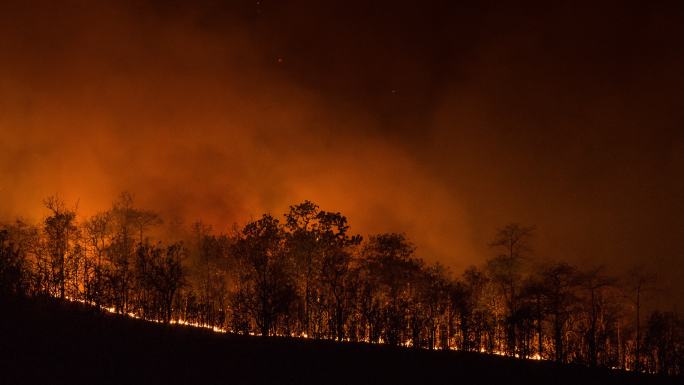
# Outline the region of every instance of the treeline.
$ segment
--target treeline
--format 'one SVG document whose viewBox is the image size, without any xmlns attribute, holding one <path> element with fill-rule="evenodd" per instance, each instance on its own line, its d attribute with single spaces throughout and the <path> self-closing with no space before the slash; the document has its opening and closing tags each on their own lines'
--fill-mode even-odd
<svg viewBox="0 0 684 385">
<path fill-rule="evenodd" d="M 47 296 L 84 302 L 123 314 L 166 322 L 178 320 L 224 329 L 235 333 L 289 336 L 391 344 L 430 349 L 453 349 L 674 375 L 681 374 L 684 363 L 684 324 L 676 313 L 655 311 L 643 315 L 643 303 L 655 286 L 653 278 L 638 270 L 618 280 L 602 268 L 582 269 L 564 262 L 544 262 L 533 259 L 530 244 L 534 229 L 513 223 L 500 229 L 491 243 L 494 257 L 480 267 L 471 267 L 458 277 L 440 264 L 428 264 L 418 257 L 412 243 L 402 234 L 379 234 L 365 238 L 351 233 L 347 220 L 341 213 L 324 211 L 309 200 L 291 207 L 281 220 L 268 214 L 226 234 L 214 234 L 209 227 L 197 222 L 183 242 L 164 244 L 150 240 L 150 231 L 163 222 L 156 213 L 134 207 L 131 195 L 123 193 L 110 209 L 79 223 L 75 209 L 70 209 L 59 198 L 47 198 L 44 203 L 49 213 L 38 226 L 19 221 L 0 227 L 0 296 Z"/>
</svg>

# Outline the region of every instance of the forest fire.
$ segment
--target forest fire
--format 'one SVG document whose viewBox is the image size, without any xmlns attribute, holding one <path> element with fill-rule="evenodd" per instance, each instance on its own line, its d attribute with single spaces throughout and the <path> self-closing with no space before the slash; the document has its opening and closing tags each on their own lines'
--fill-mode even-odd
<svg viewBox="0 0 684 385">
<path fill-rule="evenodd" d="M 75 360 L 60 354 L 62 345 L 89 352 L 94 374 L 150 371 L 138 381 L 173 383 L 172 367 L 189 363 L 184 383 L 224 383 L 190 376 L 228 366 L 252 376 L 281 373 L 263 384 L 301 382 L 287 375 L 309 376 L 309 371 L 338 373 L 340 378 L 314 378 L 314 383 L 356 383 L 341 375 L 357 369 L 366 383 L 390 378 L 372 374 L 382 368 L 400 380 L 391 384 L 477 382 L 457 375 L 489 363 L 522 376 L 539 374 L 542 384 L 567 372 L 603 385 L 634 379 L 684 376 L 684 3 L 0 0 L 0 299 L 23 313 L 7 321 L 5 331 L 28 362 L 40 362 L 45 374 Z M 59 312 L 50 334 L 20 325 L 45 319 L 44 308 Z M 274 353 L 272 363 L 240 350 Z M 0 356 L 0 383 L 20 383 L 21 376 L 5 379 Z M 179 345 L 192 357 L 164 355 Z M 149 337 L 154 346 L 128 349 Z M 372 365 L 379 355 L 393 366 Z M 156 374 L 165 371 L 172 381 L 160 381 Z M 75 319 L 85 327 L 70 334 Z M 490 383 L 503 383 L 491 369 Z"/>
<path fill-rule="evenodd" d="M 50 213 L 39 227 L 17 222 L 0 231 L 4 272 L 15 272 L 3 278 L 3 288 L 18 294 L 38 297 L 48 295 L 97 307 L 104 311 L 142 320 L 206 329 L 220 333 L 321 339 L 401 346 L 410 349 L 472 351 L 521 359 L 575 362 L 626 370 L 675 373 L 678 367 L 655 357 L 678 357 L 661 330 L 677 326 L 677 314 L 653 312 L 646 327 L 636 323 L 630 330 L 630 309 L 639 310 L 640 297 L 624 297 L 624 293 L 641 294 L 650 288 L 648 278 L 635 272 L 625 289 L 603 270 L 583 271 L 567 263 L 537 264 L 529 262 L 533 229 L 515 224 L 500 229 L 491 245 L 498 253 L 482 268 L 471 268 L 457 278 L 441 265 L 430 265 L 415 256 L 415 248 L 404 235 L 390 233 L 374 235 L 365 240 L 352 233 L 343 214 L 324 211 L 310 201 L 292 206 L 282 222 L 268 214 L 249 223 L 233 235 L 212 233 L 199 225 L 188 242 L 165 245 L 149 238 L 152 228 L 162 221 L 137 218 L 155 218 L 155 213 L 134 207 L 130 197 L 124 194 L 109 210 L 77 224 L 77 215 L 54 197 L 45 201 Z M 616 306 L 625 316 L 617 317 Z"/>
</svg>

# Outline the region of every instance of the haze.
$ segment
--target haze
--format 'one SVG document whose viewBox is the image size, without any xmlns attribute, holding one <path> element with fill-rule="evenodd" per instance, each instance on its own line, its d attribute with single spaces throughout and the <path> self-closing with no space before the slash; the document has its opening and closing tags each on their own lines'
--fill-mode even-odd
<svg viewBox="0 0 684 385">
<path fill-rule="evenodd" d="M 175 2 L 4 1 L 0 6 L 0 217 L 42 218 L 41 199 L 57 192 L 69 202 L 79 201 L 79 213 L 84 216 L 106 208 L 121 190 L 131 191 L 140 205 L 189 222 L 201 218 L 221 231 L 267 211 L 280 215 L 289 205 L 307 199 L 348 216 L 354 231 L 364 234 L 391 231 L 407 233 L 427 261 L 440 261 L 458 272 L 493 255 L 487 244 L 498 227 L 512 221 L 536 226 L 535 252 L 540 258 L 565 259 L 584 265 L 649 266 L 679 299 L 684 297 L 682 235 L 684 231 L 684 109 L 684 52 L 681 48 L 681 11 L 667 5 L 580 5 L 577 1 L 524 8 L 444 3 L 407 6 L 340 2 L 261 1 L 179 3 Z"/>
</svg>

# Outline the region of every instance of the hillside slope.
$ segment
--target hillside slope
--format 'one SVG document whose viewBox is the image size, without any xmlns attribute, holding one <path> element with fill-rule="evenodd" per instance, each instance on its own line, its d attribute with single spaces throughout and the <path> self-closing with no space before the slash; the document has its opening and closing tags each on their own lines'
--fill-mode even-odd
<svg viewBox="0 0 684 385">
<path fill-rule="evenodd" d="M 179 326 L 167 326 L 105 314 L 77 304 L 13 300 L 0 302 L 0 384 L 40 383 L 47 384 L 65 383 L 168 384 L 184 383 L 231 384 L 462 384 L 675 384 L 679 379 L 644 376 L 608 370 L 556 365 L 552 363 L 517 360 L 493 356 L 455 352 L 426 351 L 365 344 L 354 344 L 281 338 L 247 337 L 217 334 L 206 330 Z"/>
</svg>

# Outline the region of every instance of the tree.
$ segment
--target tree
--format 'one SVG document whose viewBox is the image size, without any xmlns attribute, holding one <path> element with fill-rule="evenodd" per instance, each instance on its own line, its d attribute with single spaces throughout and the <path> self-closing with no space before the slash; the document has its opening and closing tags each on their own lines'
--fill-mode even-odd
<svg viewBox="0 0 684 385">
<path fill-rule="evenodd" d="M 6 229 L 0 229 L 0 297 L 7 296 L 24 296 L 27 292 L 27 262 L 23 250 L 11 240 L 9 231 Z"/>
<path fill-rule="evenodd" d="M 114 306 L 118 312 L 127 313 L 131 305 L 131 296 L 135 294 L 133 286 L 133 271 L 136 247 L 136 236 L 139 236 L 140 245 L 144 240 L 144 230 L 150 226 L 161 223 L 156 214 L 146 210 L 136 209 L 133 204 L 133 196 L 127 192 L 122 192 L 114 203 L 108 214 L 112 233 L 110 245 L 107 249 L 108 268 L 106 272 L 107 283 L 111 292 Z"/>
<path fill-rule="evenodd" d="M 65 300 L 75 299 L 137 317 L 169 323 L 174 318 L 222 328 L 228 320 L 233 333 L 300 336 L 381 343 L 431 349 L 448 348 L 585 364 L 675 375 L 684 367 L 684 326 L 676 312 L 651 312 L 645 328 L 641 323 L 645 295 L 655 290 L 654 278 L 642 268 L 632 270 L 620 288 L 604 268 L 581 270 L 565 262 L 530 264 L 532 228 L 512 224 L 500 229 L 491 245 L 497 252 L 482 268 L 470 267 L 456 281 L 443 265 L 426 263 L 416 256 L 416 248 L 404 234 L 388 233 L 371 236 L 365 241 L 351 233 L 347 218 L 338 212 L 323 211 L 309 200 L 291 207 L 283 223 L 267 214 L 228 234 L 213 234 L 210 226 L 195 223 L 187 251 L 183 243 L 151 243 L 145 232 L 158 221 L 155 213 L 133 207 L 132 195 L 123 193 L 108 211 L 96 214 L 77 227 L 75 210 L 68 209 L 60 199 L 52 197 L 44 200 L 50 214 L 34 227 L 20 221 L 0 226 L 0 296 L 20 295 L 61 297 Z"/>
<path fill-rule="evenodd" d="M 655 281 L 655 276 L 649 273 L 646 269 L 641 266 L 636 266 L 629 271 L 626 278 L 626 288 L 631 294 L 627 296 L 633 303 L 635 311 L 635 328 L 636 332 L 634 354 L 634 370 L 638 372 L 641 371 L 641 345 L 642 341 L 641 324 L 641 318 L 640 313 L 644 294 L 654 290 Z"/>
<path fill-rule="evenodd" d="M 577 303 L 576 289 L 580 282 L 580 278 L 575 267 L 563 262 L 551 264 L 544 268 L 540 273 L 543 286 L 547 312 L 552 318 L 555 358 L 556 362 L 566 362 L 566 351 L 564 345 L 564 340 L 567 322 L 572 311 L 572 307 Z"/>
<path fill-rule="evenodd" d="M 143 243 L 144 239 L 144 231 L 150 227 L 158 225 L 162 223 L 162 221 L 158 214 L 152 211 L 139 209 L 131 211 L 131 218 L 137 229 L 139 233 L 139 243 Z"/>
<path fill-rule="evenodd" d="M 291 273 L 291 265 L 283 248 L 284 236 L 278 220 L 269 215 L 263 215 L 261 219 L 250 222 L 241 230 L 232 248 L 232 252 L 239 262 L 239 290 L 233 296 L 244 300 L 240 305 L 248 310 L 256 324 L 260 334 L 266 336 L 275 333 L 279 316 L 287 314 L 295 296 L 295 291 Z"/>
<path fill-rule="evenodd" d="M 677 375 L 680 369 L 682 349 L 684 349 L 684 325 L 675 312 L 664 312 L 654 311 L 649 318 L 646 331 L 645 346 L 648 356 L 650 364 L 650 371 L 668 375 Z"/>
<path fill-rule="evenodd" d="M 533 227 L 527 227 L 513 223 L 498 230 L 494 240 L 489 245 L 497 250 L 498 254 L 487 262 L 487 271 L 493 283 L 499 291 L 504 301 L 504 312 L 506 331 L 507 351 L 509 355 L 515 354 L 515 349 L 517 345 L 515 315 L 518 309 L 518 299 L 522 275 L 523 262 L 531 251 L 530 242 L 534 229 Z"/>
<path fill-rule="evenodd" d="M 523 287 L 523 296 L 527 299 L 529 308 L 531 308 L 535 324 L 536 338 L 537 345 L 536 350 L 537 357 L 541 359 L 544 355 L 544 322 L 546 315 L 546 289 L 544 280 L 539 274 L 535 274 L 526 280 Z"/>
<path fill-rule="evenodd" d="M 5 261 L 5 272 L 6 288 L 13 293 L 22 292 L 29 295 L 44 294 L 49 280 L 47 265 L 44 255 L 41 229 L 37 226 L 27 224 L 21 220 L 16 220 L 14 223 L 0 226 L 0 232 L 4 232 L 3 238 Z"/>
<path fill-rule="evenodd" d="M 228 264 L 228 254 L 231 240 L 225 235 L 211 235 L 211 227 L 198 222 L 192 225 L 194 239 L 192 250 L 194 254 L 193 275 L 195 285 L 199 293 L 199 302 L 197 306 L 201 307 L 198 322 L 210 325 L 223 326 L 225 319 L 225 312 L 227 305 L 227 299 L 226 295 L 228 288 L 227 276 Z"/>
<path fill-rule="evenodd" d="M 294 265 L 298 290 L 302 299 L 302 313 L 299 319 L 304 335 L 325 336 L 339 339 L 343 339 L 346 314 L 345 310 L 348 292 L 345 287 L 352 260 L 350 248 L 359 244 L 361 240 L 360 236 L 347 234 L 349 229 L 346 217 L 339 213 L 323 211 L 312 201 L 305 201 L 297 205 L 291 206 L 289 212 L 285 214 L 285 247 L 290 258 Z"/>
<path fill-rule="evenodd" d="M 320 213 L 319 206 L 310 201 L 305 201 L 299 204 L 290 206 L 289 212 L 285 214 L 286 242 L 286 249 L 295 266 L 295 271 L 298 276 L 297 280 L 299 289 L 303 298 L 303 313 L 300 321 L 303 326 L 303 332 L 307 337 L 312 335 L 311 324 L 313 299 L 318 289 L 316 286 L 322 266 L 321 254 L 319 250 L 319 238 L 317 232 L 317 219 Z"/>
<path fill-rule="evenodd" d="M 384 340 L 391 345 L 399 345 L 406 325 L 406 313 L 409 296 L 409 286 L 415 274 L 421 267 L 422 261 L 413 258 L 415 247 L 406 238 L 403 234 L 390 233 L 371 236 L 361 251 L 367 271 L 366 277 L 373 279 L 365 285 L 373 291 L 367 294 L 376 298 L 381 314 L 381 318 Z"/>
<path fill-rule="evenodd" d="M 124 313 L 128 312 L 133 280 L 133 261 L 135 248 L 133 238 L 134 224 L 133 219 L 134 215 L 133 200 L 131 195 L 127 193 L 122 193 L 114 203 L 110 211 L 112 231 L 112 237 L 110 245 L 107 249 L 108 268 L 106 274 L 112 301 L 117 312 Z"/>
<path fill-rule="evenodd" d="M 320 252 L 322 265 L 320 275 L 322 284 L 326 290 L 331 303 L 331 313 L 333 319 L 334 329 L 330 334 L 340 341 L 344 338 L 344 328 L 347 306 L 347 296 L 349 292 L 346 285 L 348 281 L 347 277 L 350 271 L 352 259 L 350 248 L 358 245 L 361 241 L 361 237 L 357 235 L 351 236 L 347 234 L 349 228 L 346 218 L 339 213 L 334 213 L 321 211 L 316 216 L 317 224 L 315 228 L 316 238 Z"/>
<path fill-rule="evenodd" d="M 108 249 L 111 245 L 113 235 L 112 224 L 112 216 L 110 212 L 102 212 L 94 215 L 83 224 L 83 231 L 86 247 L 89 251 L 90 261 L 84 268 L 86 271 L 84 284 L 85 296 L 86 301 L 92 301 L 99 306 L 105 301 L 106 288 L 104 278 L 104 268 L 103 263 Z M 88 279 L 88 264 L 92 270 L 92 277 Z"/>
<path fill-rule="evenodd" d="M 485 289 L 489 282 L 486 274 L 475 267 L 471 265 L 462 275 L 460 280 L 452 284 L 448 294 L 449 296 L 450 307 L 457 316 L 460 335 L 460 340 L 458 344 L 461 349 L 468 351 L 480 351 L 483 347 L 483 341 L 484 335 L 490 333 L 486 320 L 490 318 L 489 314 L 489 306 L 483 300 Z M 450 324 L 454 321 L 449 320 Z"/>
<path fill-rule="evenodd" d="M 151 292 L 153 298 L 145 298 L 152 303 L 145 304 L 147 309 L 158 315 L 166 324 L 170 321 L 172 313 L 172 307 L 176 293 L 185 283 L 185 272 L 182 265 L 182 260 L 186 254 L 182 244 L 176 243 L 163 248 L 159 245 L 140 244 L 137 249 L 136 272 L 140 287 Z"/>
<path fill-rule="evenodd" d="M 44 199 L 44 205 L 52 213 L 44 221 L 44 230 L 47 237 L 46 242 L 47 248 L 51 259 L 52 279 L 57 287 L 59 298 L 65 299 L 66 285 L 68 278 L 70 263 L 78 255 L 73 246 L 79 236 L 78 229 L 76 225 L 76 214 L 75 210 L 67 209 L 63 200 L 56 196 L 52 196 Z"/>
<path fill-rule="evenodd" d="M 605 289 L 615 285 L 617 280 L 604 274 L 605 269 L 601 266 L 581 273 L 580 282 L 580 286 L 585 293 L 588 323 L 588 328 L 586 337 L 589 357 L 589 364 L 596 367 L 598 362 L 599 338 L 599 329 L 603 326 L 599 324 L 602 318 L 602 299 Z"/>
<path fill-rule="evenodd" d="M 412 299 L 409 307 L 411 332 L 411 342 L 415 348 L 425 347 L 433 350 L 437 345 L 437 334 L 440 327 L 448 321 L 443 318 L 449 305 L 447 294 L 452 284 L 449 271 L 443 266 L 438 264 L 423 267 L 414 277 L 413 284 L 414 289 L 410 295 Z M 443 340 L 442 344 L 447 345 L 449 340 Z"/>
</svg>

